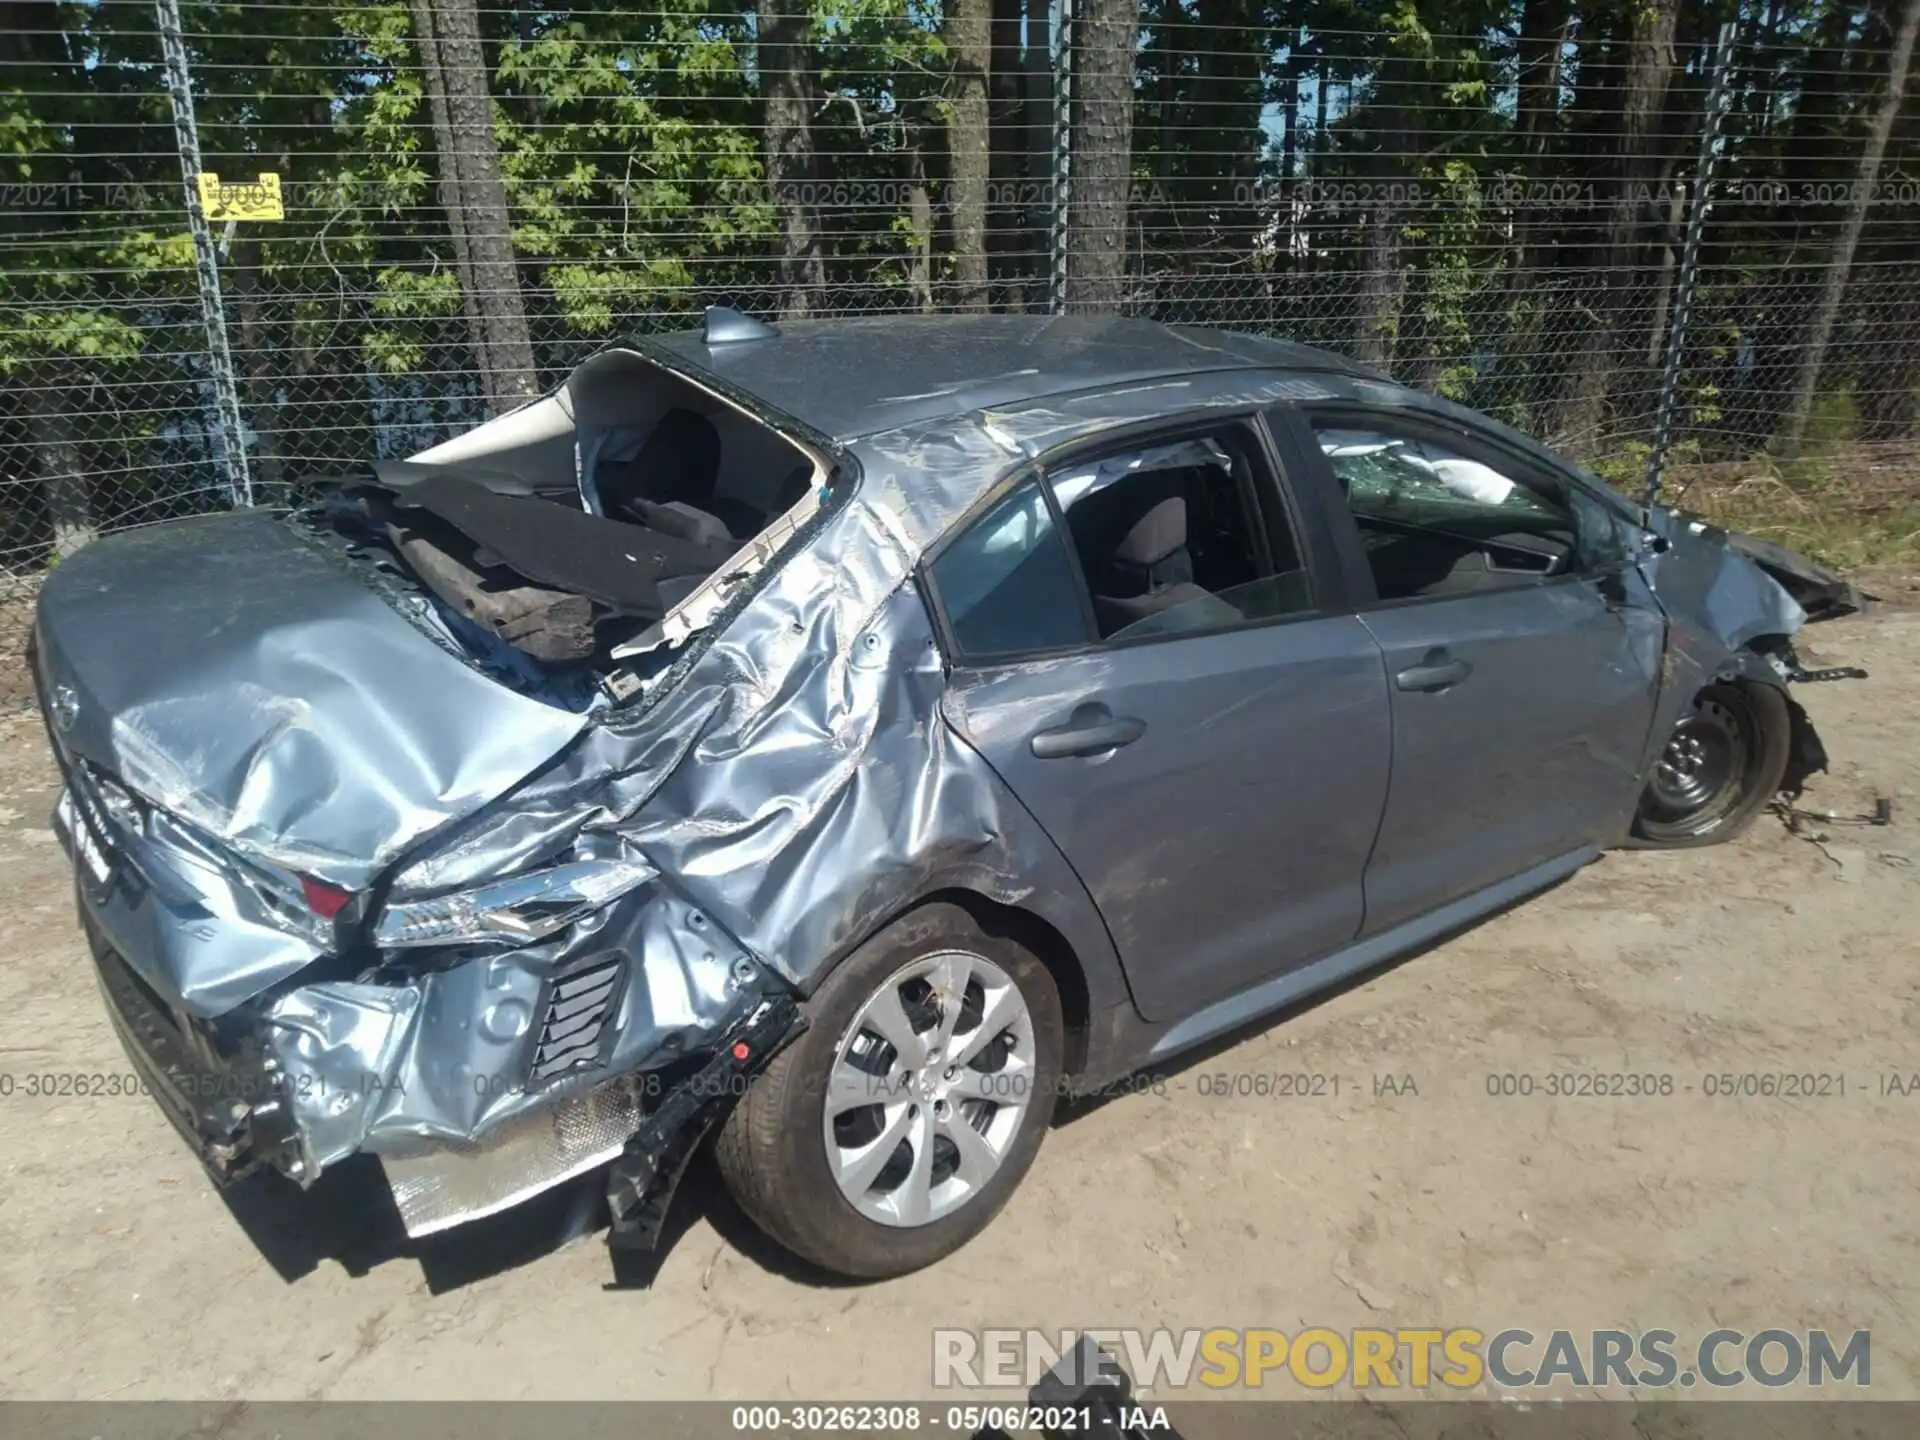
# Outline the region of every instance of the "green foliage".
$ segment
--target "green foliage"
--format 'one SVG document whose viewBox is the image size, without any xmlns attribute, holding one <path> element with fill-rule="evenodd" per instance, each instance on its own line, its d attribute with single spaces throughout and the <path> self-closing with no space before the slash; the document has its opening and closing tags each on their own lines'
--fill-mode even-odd
<svg viewBox="0 0 1920 1440">
<path fill-rule="evenodd" d="M 1590 199 L 1616 171 L 1620 92 L 1633 24 L 1655 0 L 1576 0 L 1546 124 L 1527 132 L 1517 94 L 1523 22 L 1555 8 L 1505 0 L 1141 0 L 1130 165 L 1137 184 L 1125 234 L 1133 295 L 1157 316 L 1276 331 L 1351 351 L 1371 337 L 1391 370 L 1543 434 L 1590 348 L 1593 294 L 1572 283 L 1598 269 L 1608 215 Z M 185 12 L 203 150 L 221 174 L 279 173 L 288 203 L 284 222 L 242 227 L 221 266 L 258 457 L 323 468 L 363 457 L 372 429 L 399 427 L 393 446 L 470 418 L 475 357 L 409 0 L 355 0 L 333 7 L 187 2 Z M 519 282 L 547 378 L 609 337 L 680 322 L 711 300 L 773 309 L 782 227 L 766 178 L 753 6 L 658 0 L 645 7 L 478 8 Z M 47 425 L 34 405 L 84 394 L 87 422 L 63 454 L 93 477 L 104 512 L 133 511 L 204 459 L 204 344 L 169 109 L 148 7 L 45 0 L 0 50 L 0 182 L 49 188 L 46 202 L 11 212 L 0 282 L 0 427 Z M 1780 277 L 1816 275 L 1839 213 L 1751 191 L 1845 175 L 1885 63 L 1851 12 L 1800 5 L 1768 12 L 1768 47 L 1743 68 L 1684 373 L 1680 466 L 1764 442 L 1806 307 Z M 950 0 L 813 0 L 809 63 L 819 180 L 809 196 L 836 300 L 903 309 L 952 269 L 946 193 L 955 62 L 942 36 Z M 1052 98 L 1042 89 L 1019 130 L 1023 77 L 997 71 L 1019 54 L 996 24 L 992 175 L 997 198 L 988 218 L 997 304 L 1030 295 L 1045 224 Z M 1806 437 L 1814 453 L 1910 423 L 1918 362 L 1857 339 L 1824 382 Z M 1701 55 L 1720 8 L 1684 0 L 1659 154 L 1690 155 L 1699 118 Z M 1647 329 L 1623 335 L 1607 435 L 1650 434 Z M 1858 264 L 1869 279 L 1911 262 L 1912 207 L 1896 197 L 1876 206 Z M 1632 494 L 1646 458 L 1640 441 L 1604 445 L 1599 465 Z M 1668 218 L 1650 206 L 1633 241 L 1636 264 L 1665 258 Z M 1628 326 L 1651 326 L 1653 263 L 1627 300 Z M 1886 174 L 1911 173 L 1916 126 L 1897 130 Z M 1850 296 L 1847 323 L 1881 323 L 1878 303 Z"/>
</svg>

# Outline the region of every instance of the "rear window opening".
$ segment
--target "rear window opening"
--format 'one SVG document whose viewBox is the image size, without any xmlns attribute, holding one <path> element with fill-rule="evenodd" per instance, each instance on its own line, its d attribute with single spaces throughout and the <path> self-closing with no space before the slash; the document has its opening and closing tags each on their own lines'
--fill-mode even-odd
<svg viewBox="0 0 1920 1440">
<path fill-rule="evenodd" d="M 820 504 L 829 471 L 826 458 L 725 397 L 632 351 L 615 349 L 586 362 L 554 393 L 404 461 L 375 463 L 373 478 L 345 484 L 322 507 L 334 530 L 392 555 L 437 601 L 455 639 L 474 640 L 473 628 L 544 667 L 605 672 L 623 660 L 643 677 L 710 622 L 744 581 L 765 567 Z"/>
</svg>

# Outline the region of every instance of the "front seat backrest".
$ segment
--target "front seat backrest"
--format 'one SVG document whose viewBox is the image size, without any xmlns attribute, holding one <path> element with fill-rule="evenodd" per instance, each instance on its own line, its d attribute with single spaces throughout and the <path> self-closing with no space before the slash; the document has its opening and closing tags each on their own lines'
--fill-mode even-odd
<svg viewBox="0 0 1920 1440">
<path fill-rule="evenodd" d="M 1142 594 L 1193 581 L 1193 566 L 1187 546 L 1187 517 L 1185 497 L 1175 496 L 1159 501 L 1122 536 L 1113 553 L 1114 570 L 1134 581 Z"/>
<path fill-rule="evenodd" d="M 1092 595 L 1102 636 L 1112 636 L 1127 630 L 1138 634 L 1149 628 L 1150 619 L 1181 607 L 1187 623 L 1213 625 L 1237 623 L 1238 613 L 1192 581 L 1192 562 L 1187 547 L 1186 499 L 1177 495 L 1158 501 L 1123 533 L 1112 551 L 1101 585 Z"/>
</svg>

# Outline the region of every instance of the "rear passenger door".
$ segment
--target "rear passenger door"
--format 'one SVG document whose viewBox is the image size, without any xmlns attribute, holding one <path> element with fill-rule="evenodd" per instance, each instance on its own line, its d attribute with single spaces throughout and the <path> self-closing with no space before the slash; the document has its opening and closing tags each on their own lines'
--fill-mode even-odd
<svg viewBox="0 0 1920 1440">
<path fill-rule="evenodd" d="M 1095 898 L 1112 933 L 1140 1010 L 1151 1019 L 1173 1018 L 1352 941 L 1363 920 L 1363 870 L 1385 800 L 1389 757 L 1388 703 L 1379 648 L 1341 597 L 1328 551 L 1314 552 L 1281 488 L 1258 421 L 1242 418 L 1138 436 L 1049 458 L 1043 470 L 1019 476 L 951 536 L 925 567 L 950 663 L 948 722 L 979 751 L 1052 836 Z"/>
<path fill-rule="evenodd" d="M 1655 701 L 1665 621 L 1628 577 L 1614 509 L 1571 477 L 1481 431 L 1387 407 L 1311 409 L 1293 421 L 1303 449 L 1324 461 L 1322 494 L 1351 567 L 1374 592 L 1359 613 L 1384 652 L 1393 710 L 1393 772 L 1387 807 L 1366 879 L 1366 929 L 1370 934 L 1615 834 L 1634 801 Z"/>
</svg>

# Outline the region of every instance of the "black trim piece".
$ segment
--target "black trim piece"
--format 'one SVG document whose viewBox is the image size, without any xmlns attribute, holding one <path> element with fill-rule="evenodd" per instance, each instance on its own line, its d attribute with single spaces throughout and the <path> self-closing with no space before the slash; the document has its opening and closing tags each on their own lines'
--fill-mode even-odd
<svg viewBox="0 0 1920 1440">
<path fill-rule="evenodd" d="M 1260 418 L 1275 455 L 1275 467 L 1283 489 L 1292 495 L 1320 571 L 1326 578 L 1326 612 L 1350 613 L 1379 602 L 1376 586 L 1357 532 L 1310 425 L 1296 403 L 1283 401 L 1266 407 Z M 1351 547 L 1342 543 L 1346 531 L 1353 530 L 1355 542 Z"/>
<path fill-rule="evenodd" d="M 745 1011 L 721 1031 L 711 1057 L 701 1068 L 668 1093 L 631 1139 L 607 1175 L 607 1195 L 612 1221 L 607 1244 L 616 1251 L 651 1253 L 656 1247 L 678 1185 L 700 1141 L 773 1059 L 808 1027 L 792 995 L 781 989 L 750 996 Z"/>
</svg>

